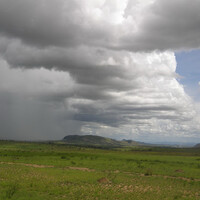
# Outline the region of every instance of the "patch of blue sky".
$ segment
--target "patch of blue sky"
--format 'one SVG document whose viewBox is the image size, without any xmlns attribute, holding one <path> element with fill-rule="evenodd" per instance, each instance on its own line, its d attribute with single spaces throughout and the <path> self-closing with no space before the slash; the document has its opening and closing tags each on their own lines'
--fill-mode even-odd
<svg viewBox="0 0 200 200">
<path fill-rule="evenodd" d="M 179 79 L 179 81 L 183 86 L 184 84 L 185 91 L 196 101 L 200 101 L 200 84 L 199 86 L 200 78 L 200 50 L 198 49 L 199 50 L 186 51 L 178 52 L 175 54 L 177 63 L 177 67 L 176 71 L 182 78 Z"/>
</svg>

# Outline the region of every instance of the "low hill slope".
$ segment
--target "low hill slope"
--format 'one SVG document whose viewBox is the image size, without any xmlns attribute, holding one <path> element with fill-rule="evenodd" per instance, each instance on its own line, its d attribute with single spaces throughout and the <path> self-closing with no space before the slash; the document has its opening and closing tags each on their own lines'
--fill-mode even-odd
<svg viewBox="0 0 200 200">
<path fill-rule="evenodd" d="M 199 143 L 194 146 L 196 148 L 200 148 L 200 143 Z"/>
<path fill-rule="evenodd" d="M 134 141 L 130 140 L 128 140 L 118 141 L 110 138 L 98 136 L 92 135 L 68 135 L 63 138 L 63 141 L 69 144 L 84 145 L 88 145 L 105 146 L 135 146 L 140 144 Z"/>
</svg>

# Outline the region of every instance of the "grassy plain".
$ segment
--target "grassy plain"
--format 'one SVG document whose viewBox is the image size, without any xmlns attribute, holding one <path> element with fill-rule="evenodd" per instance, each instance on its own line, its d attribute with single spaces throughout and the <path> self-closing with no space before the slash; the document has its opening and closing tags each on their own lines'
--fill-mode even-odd
<svg viewBox="0 0 200 200">
<path fill-rule="evenodd" d="M 172 200 L 176 199 L 195 200 L 200 199 L 200 149 L 186 149 L 146 147 L 127 148 L 117 149 L 103 149 L 71 146 L 57 143 L 37 143 L 0 141 L 0 200 L 12 199 L 13 200 L 63 200 L 67 199 L 72 200 L 141 200 Z"/>
</svg>

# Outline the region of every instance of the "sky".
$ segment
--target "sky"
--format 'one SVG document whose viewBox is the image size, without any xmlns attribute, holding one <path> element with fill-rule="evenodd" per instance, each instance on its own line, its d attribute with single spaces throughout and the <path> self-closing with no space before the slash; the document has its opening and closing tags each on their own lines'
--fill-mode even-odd
<svg viewBox="0 0 200 200">
<path fill-rule="evenodd" d="M 179 81 L 180 83 L 184 85 L 184 88 L 187 94 L 189 94 L 196 102 L 200 101 L 200 58 L 200 50 L 190 50 L 192 51 L 182 52 L 183 51 L 176 53 L 177 70 L 175 71 L 183 78 L 179 79 Z"/>
<path fill-rule="evenodd" d="M 200 50 L 200 1 L 193 0 L 83 0 L 0 0 L 0 139 L 27 140 L 58 140 L 67 135 L 78 134 L 92 134 L 119 139 L 131 139 L 146 142 L 200 142 L 200 70 L 199 66 Z"/>
</svg>

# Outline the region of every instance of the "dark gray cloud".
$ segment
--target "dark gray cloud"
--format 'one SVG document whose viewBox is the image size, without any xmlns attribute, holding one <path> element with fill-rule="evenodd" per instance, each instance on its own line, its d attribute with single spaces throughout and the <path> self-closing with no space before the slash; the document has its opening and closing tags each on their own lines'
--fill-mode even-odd
<svg viewBox="0 0 200 200">
<path fill-rule="evenodd" d="M 32 0 L 20 0 L 16 2 L 15 0 L 0 0 L 0 33 L 9 38 L 18 38 L 23 42 L 35 46 L 59 46 L 72 47 L 81 45 L 98 46 L 110 48 L 123 49 L 138 51 L 164 50 L 168 49 L 173 50 L 198 48 L 200 45 L 199 32 L 200 22 L 199 18 L 200 4 L 197 0 L 190 2 L 186 0 L 154 0 L 145 3 L 137 0 L 111 3 L 109 0 L 105 1 L 91 2 L 92 1 L 83 2 L 72 0 L 65 1 L 63 0 L 41 0 L 36 2 Z"/>
<path fill-rule="evenodd" d="M 74 0 L 65 1 L 63 0 L 42 0 L 38 1 L 28 0 L 21 0 L 17 1 L 11 0 L 0 0 L 0 32 L 4 35 L 12 38 L 12 37 L 21 39 L 24 42 L 36 46 L 74 46 L 82 44 L 89 43 L 94 40 L 94 43 L 102 43 L 109 35 L 106 30 L 104 25 L 100 26 L 95 23 L 90 16 L 86 16 L 87 12 L 84 8 L 84 3 Z"/>
<path fill-rule="evenodd" d="M 71 19 L 62 15 L 66 14 L 62 12 L 63 8 L 62 8 L 64 1 L 59 0 L 57 1 L 48 1 L 42 0 L 37 2 L 30 0 L 21 0 L 17 1 L 9 0 L 1 0 L 0 5 L 0 19 L 1 33 L 7 36 L 12 37 L 16 37 L 21 39 L 25 42 L 41 46 L 42 45 L 47 45 L 62 44 L 64 40 L 66 44 L 70 44 L 76 39 L 75 34 L 79 30 L 75 30 L 79 27 L 73 23 L 72 17 L 71 15 Z M 73 13 L 74 10 L 79 4 L 73 5 L 73 1 L 71 1 L 65 6 L 65 11 L 70 17 L 70 11 Z M 68 25 L 71 24 L 71 27 Z"/>
<path fill-rule="evenodd" d="M 68 104 L 64 101 L 66 97 L 71 97 L 71 91 L 73 87 L 73 83 L 67 73 L 63 74 L 58 72 L 53 73 L 47 70 L 33 70 L 24 71 L 20 69 L 9 69 L 4 62 L 1 62 L 0 75 L 1 79 L 0 94 L 0 134 L 1 139 L 25 139 L 29 140 L 48 139 L 58 139 L 63 137 L 63 135 L 74 133 L 80 133 L 81 123 L 73 120 L 74 113 L 70 109 Z"/>
<path fill-rule="evenodd" d="M 127 36 L 123 36 L 122 39 L 126 44 L 124 47 L 134 51 L 136 50 L 149 51 L 157 49 L 160 50 L 164 50 L 168 49 L 173 50 L 182 50 L 198 48 L 200 47 L 200 2 L 197 0 L 192 1 L 182 0 L 158 0 L 151 4 L 144 14 L 144 16 L 138 24 L 137 31 L 132 33 L 128 33 Z M 129 1 L 130 5 L 128 6 L 126 11 L 126 15 L 134 16 L 134 12 L 133 14 L 132 11 L 131 1 Z"/>
</svg>

